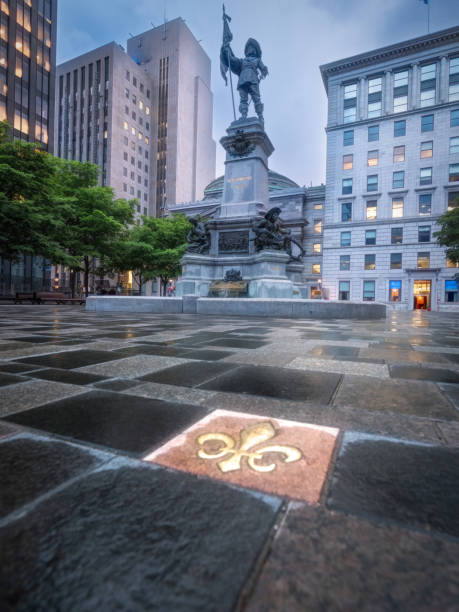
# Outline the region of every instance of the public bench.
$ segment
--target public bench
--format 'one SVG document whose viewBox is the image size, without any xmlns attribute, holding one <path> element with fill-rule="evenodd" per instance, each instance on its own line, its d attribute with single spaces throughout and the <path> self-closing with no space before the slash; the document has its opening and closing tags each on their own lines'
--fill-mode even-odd
<svg viewBox="0 0 459 612">
<path fill-rule="evenodd" d="M 64 304 L 73 304 L 73 303 L 81 305 L 85 304 L 86 300 L 85 298 L 79 297 L 72 298 L 63 293 L 55 292 L 17 292 L 14 301 L 15 304 L 20 303 L 21 305 L 23 301 L 27 301 L 33 304 L 39 304 L 54 303 L 63 305 Z"/>
<path fill-rule="evenodd" d="M 21 305 L 23 301 L 28 301 L 32 303 L 36 303 L 36 293 L 34 292 L 16 292 L 15 296 L 14 301 L 15 304 L 20 303 Z"/>
</svg>

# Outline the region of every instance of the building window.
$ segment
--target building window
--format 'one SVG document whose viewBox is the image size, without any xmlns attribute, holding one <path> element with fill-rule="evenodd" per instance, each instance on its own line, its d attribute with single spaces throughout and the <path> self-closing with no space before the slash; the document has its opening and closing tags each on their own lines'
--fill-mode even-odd
<svg viewBox="0 0 459 612">
<path fill-rule="evenodd" d="M 124 130 L 128 130 L 129 128 L 128 123 L 129 122 L 125 121 L 123 123 Z"/>
<path fill-rule="evenodd" d="M 341 255 L 340 258 L 340 270 L 342 271 L 346 271 L 350 270 L 350 256 L 349 254 L 347 255 Z"/>
<path fill-rule="evenodd" d="M 123 154 L 123 158 L 126 162 L 128 159 L 128 154 L 129 153 L 125 152 Z"/>
<path fill-rule="evenodd" d="M 345 130 L 343 133 L 343 146 L 350 146 L 354 144 L 354 130 Z"/>
<path fill-rule="evenodd" d="M 405 120 L 401 120 L 399 121 L 395 121 L 394 124 L 394 137 L 406 136 L 406 122 Z"/>
<path fill-rule="evenodd" d="M 123 167 L 123 176 L 127 176 L 128 174 L 127 168 L 125 167 Z"/>
<path fill-rule="evenodd" d="M 128 100 L 130 96 L 129 90 L 128 88 L 125 88 L 125 96 Z"/>
<path fill-rule="evenodd" d="M 364 281 L 363 284 L 363 301 L 374 301 L 375 299 L 375 282 L 376 281 L 373 280 L 369 281 Z"/>
<path fill-rule="evenodd" d="M 370 200 L 366 202 L 366 218 L 367 220 L 371 220 L 376 219 L 377 215 L 377 201 L 375 200 Z"/>
<path fill-rule="evenodd" d="M 344 87 L 344 105 L 343 122 L 346 123 L 352 122 L 356 120 L 357 94 L 357 82 L 352 84 L 346 85 Z"/>
<path fill-rule="evenodd" d="M 342 203 L 341 206 L 341 221 L 344 222 L 348 222 L 352 220 L 352 203 Z"/>
<path fill-rule="evenodd" d="M 403 208 L 404 200 L 402 199 L 397 198 L 393 198 L 392 203 L 392 218 L 398 218 L 403 217 Z"/>
<path fill-rule="evenodd" d="M 418 231 L 418 242 L 430 242 L 431 236 L 431 227 L 429 226 L 419 226 Z"/>
<path fill-rule="evenodd" d="M 134 187 L 132 185 L 130 188 L 130 195 L 134 195 L 135 193 Z"/>
<path fill-rule="evenodd" d="M 314 243 L 313 246 L 313 252 L 316 253 L 321 253 L 321 243 Z"/>
<path fill-rule="evenodd" d="M 379 154 L 378 150 L 372 150 L 374 151 L 369 151 L 367 155 L 367 163 L 368 167 L 371 167 L 378 166 L 379 160 Z"/>
<path fill-rule="evenodd" d="M 346 232 L 341 232 L 340 237 L 340 246 L 343 247 L 347 247 L 351 245 L 351 232 L 349 231 L 344 231 Z"/>
<path fill-rule="evenodd" d="M 405 146 L 403 145 L 401 146 L 395 146 L 393 150 L 393 162 L 396 163 L 404 162 L 405 160 Z"/>
<path fill-rule="evenodd" d="M 392 185 L 393 189 L 402 188 L 404 187 L 404 171 L 396 171 L 398 172 L 393 172 L 393 183 Z"/>
<path fill-rule="evenodd" d="M 421 66 L 421 73 L 420 96 L 420 106 L 422 107 L 429 106 L 435 104 L 436 84 L 436 64 L 429 64 Z"/>
<path fill-rule="evenodd" d="M 390 256 L 390 269 L 401 269 L 402 267 L 402 253 L 391 253 Z"/>
<path fill-rule="evenodd" d="M 339 281 L 339 300 L 344 301 L 349 301 L 350 297 L 350 281 Z"/>
<path fill-rule="evenodd" d="M 123 139 L 124 145 L 127 146 L 128 146 L 128 141 L 129 143 L 128 137 L 124 136 Z"/>
<path fill-rule="evenodd" d="M 407 111 L 408 95 L 408 70 L 398 72 L 394 73 L 394 81 L 393 96 L 394 100 L 393 105 L 393 112 L 396 113 Z"/>
<path fill-rule="evenodd" d="M 314 234 L 321 234 L 322 232 L 322 219 L 314 219 L 313 226 L 313 230 Z"/>
<path fill-rule="evenodd" d="M 345 195 L 352 194 L 353 180 L 352 178 L 342 179 L 342 194 Z"/>
<path fill-rule="evenodd" d="M 321 203 L 318 203 L 314 204 L 314 209 L 317 210 L 322 210 L 323 208 L 323 204 Z"/>
<path fill-rule="evenodd" d="M 369 126 L 368 129 L 368 140 L 369 142 L 374 141 L 378 141 L 379 139 L 379 125 L 375 125 L 373 126 Z"/>
<path fill-rule="evenodd" d="M 343 155 L 343 162 L 342 166 L 343 170 L 349 170 L 353 168 L 353 154 L 346 154 L 348 155 Z"/>
<path fill-rule="evenodd" d="M 431 114 L 429 115 L 425 115 L 421 117 L 421 132 L 433 131 L 434 127 L 434 116 L 435 115 Z"/>
<path fill-rule="evenodd" d="M 403 229 L 402 227 L 398 227 L 396 228 L 391 228 L 391 244 L 402 244 L 403 242 Z"/>
<path fill-rule="evenodd" d="M 432 168 L 430 167 L 428 168 L 421 168 L 420 171 L 420 184 L 422 185 L 431 184 L 432 182 Z"/>
<path fill-rule="evenodd" d="M 420 269 L 426 269 L 430 268 L 430 253 L 428 252 L 418 252 L 417 257 L 417 268 Z"/>
<path fill-rule="evenodd" d="M 130 80 L 130 72 L 128 71 L 126 71 L 126 80 L 130 81 L 128 80 Z"/>
<path fill-rule="evenodd" d="M 446 267 L 449 268 L 458 268 L 459 266 L 459 262 L 454 262 L 451 260 L 447 258 L 446 259 Z"/>
<path fill-rule="evenodd" d="M 449 169 L 449 182 L 455 182 L 459 181 L 459 164 L 450 164 Z"/>
<path fill-rule="evenodd" d="M 123 183 L 123 191 L 126 192 L 127 192 L 127 184 L 125 183 Z"/>
<path fill-rule="evenodd" d="M 459 126 L 459 109 L 455 109 L 457 110 L 452 110 L 450 114 L 450 127 L 454 127 Z"/>
<path fill-rule="evenodd" d="M 455 154 L 459 153 L 459 137 L 451 137 L 450 140 L 450 154 Z"/>
<path fill-rule="evenodd" d="M 419 196 L 419 215 L 422 216 L 430 216 L 431 214 L 431 203 L 432 195 L 430 194 L 422 194 L 420 195 Z"/>
<path fill-rule="evenodd" d="M 365 233 L 365 245 L 375 245 L 376 243 L 376 230 L 366 230 Z"/>
<path fill-rule="evenodd" d="M 399 280 L 390 280 L 389 283 L 389 301 L 392 302 L 399 302 L 401 298 L 401 281 Z"/>
<path fill-rule="evenodd" d="M 449 76 L 449 102 L 459 100 L 459 57 L 455 57 L 450 59 Z"/>
<path fill-rule="evenodd" d="M 131 156 L 130 161 L 131 164 L 134 165 L 135 165 L 135 157 Z"/>
<path fill-rule="evenodd" d="M 368 79 L 368 118 L 377 117 L 381 116 L 382 104 L 382 79 L 383 78 L 379 77 Z"/>
<path fill-rule="evenodd" d="M 321 264 L 319 263 L 314 263 L 312 266 L 312 273 L 315 274 L 320 274 L 321 270 Z"/>
<path fill-rule="evenodd" d="M 431 158 L 433 155 L 433 141 L 427 141 L 421 143 L 420 154 L 420 158 L 422 159 L 427 158 Z"/>
<path fill-rule="evenodd" d="M 135 77 L 133 77 L 133 81 L 132 81 L 134 86 L 137 87 L 137 78 Z"/>
<path fill-rule="evenodd" d="M 445 280 L 445 302 L 458 302 L 458 280 Z"/>
<path fill-rule="evenodd" d="M 367 191 L 369 192 L 378 190 L 378 175 L 371 175 L 367 176 Z"/>
<path fill-rule="evenodd" d="M 365 254 L 364 263 L 364 269 L 367 270 L 375 270 L 375 254 Z"/>
<path fill-rule="evenodd" d="M 134 171 L 131 171 L 130 176 L 131 180 L 135 180 L 135 175 Z"/>
<path fill-rule="evenodd" d="M 448 196 L 447 211 L 452 210 L 458 206 L 459 206 L 459 192 L 454 192 L 450 191 L 449 193 L 448 191 Z"/>
</svg>

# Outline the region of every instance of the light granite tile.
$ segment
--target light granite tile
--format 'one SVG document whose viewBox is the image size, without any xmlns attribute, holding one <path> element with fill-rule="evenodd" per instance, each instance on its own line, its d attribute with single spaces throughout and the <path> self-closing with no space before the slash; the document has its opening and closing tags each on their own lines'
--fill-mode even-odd
<svg viewBox="0 0 459 612">
<path fill-rule="evenodd" d="M 85 372 L 103 376 L 112 377 L 135 378 L 174 366 L 183 364 L 189 362 L 190 360 L 172 357 L 142 355 L 134 356 L 93 365 L 77 368 L 75 371 Z"/>
<path fill-rule="evenodd" d="M 157 383 L 147 383 L 122 391 L 129 395 L 135 395 L 149 398 L 194 405 L 200 405 L 211 400 L 218 392 L 210 391 Z"/>
<path fill-rule="evenodd" d="M 386 365 L 366 363 L 355 361 L 336 361 L 332 359 L 317 359 L 298 357 L 284 366 L 287 368 L 292 369 L 339 373 L 340 374 L 350 374 L 373 377 L 384 379 L 389 378 L 389 372 Z"/>
<path fill-rule="evenodd" d="M 50 402 L 86 392 L 87 388 L 81 386 L 41 380 L 32 381 L 0 388 L 0 416 L 5 416 L 17 412 L 21 412 Z"/>
</svg>

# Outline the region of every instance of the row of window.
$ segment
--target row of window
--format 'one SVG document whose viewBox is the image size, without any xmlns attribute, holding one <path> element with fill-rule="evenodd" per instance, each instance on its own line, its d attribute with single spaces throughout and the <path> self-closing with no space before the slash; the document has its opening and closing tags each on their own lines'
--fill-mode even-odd
<svg viewBox="0 0 459 612">
<path fill-rule="evenodd" d="M 138 141 L 144 139 L 146 144 L 148 145 L 149 143 L 149 137 L 145 135 L 145 137 L 142 132 L 137 130 L 134 126 L 131 126 L 130 131 L 131 129 L 131 134 L 135 137 L 137 132 Z M 123 121 L 123 126 L 124 130 L 129 130 L 129 125 L 127 121 Z"/>
<path fill-rule="evenodd" d="M 129 186 L 129 191 L 130 195 L 135 196 L 135 190 L 134 186 Z M 137 196 L 136 196 L 138 200 L 141 200 L 142 196 L 142 192 L 139 190 L 137 190 Z M 123 183 L 123 191 L 127 193 L 128 191 L 128 185 L 125 183 Z M 148 200 L 148 195 L 147 193 L 143 193 L 143 199 L 146 203 Z M 140 207 L 138 207 L 138 212 L 140 212 Z"/>
<path fill-rule="evenodd" d="M 136 176 L 134 171 L 130 171 L 130 179 L 135 182 L 135 176 Z M 128 169 L 125 167 L 123 167 L 123 176 L 127 177 L 128 175 Z M 142 177 L 141 175 L 137 175 L 137 181 L 140 185 L 142 182 Z M 148 189 L 148 179 L 144 178 L 144 187 Z"/>
<path fill-rule="evenodd" d="M 137 162 L 137 166 L 138 170 L 142 170 L 142 161 L 140 158 Z M 135 166 L 135 157 L 131 155 L 130 160 L 131 165 Z M 149 166 L 146 164 L 144 164 L 144 172 L 148 174 L 149 170 Z M 124 151 L 123 156 L 125 161 L 128 161 L 128 153 Z M 126 170 L 126 174 L 123 175 L 127 176 L 127 168 L 123 168 Z"/>
<path fill-rule="evenodd" d="M 434 115 L 432 114 L 421 116 L 421 132 L 426 132 L 434 130 Z M 401 120 L 399 121 L 394 121 L 393 128 L 393 133 L 394 137 L 406 136 L 406 120 Z M 368 126 L 368 141 L 379 141 L 380 129 L 380 125 Z M 343 130 L 343 146 L 350 146 L 354 145 L 354 129 Z M 455 109 L 450 112 L 450 127 L 459 127 L 459 109 Z"/>
<path fill-rule="evenodd" d="M 420 142 L 420 159 L 427 159 L 433 157 L 433 141 Z M 393 163 L 400 163 L 405 161 L 406 155 L 406 149 L 405 145 L 393 146 Z M 367 167 L 374 167 L 379 165 L 379 150 L 372 150 L 367 152 Z M 354 166 L 354 154 L 344 154 L 342 160 L 342 170 L 351 170 Z M 450 137 L 449 148 L 449 154 L 459 154 L 459 136 L 454 137 Z"/>
<path fill-rule="evenodd" d="M 430 252 L 417 252 L 417 268 L 420 269 L 430 268 Z M 376 270 L 376 254 L 372 253 L 368 254 L 364 254 L 364 258 L 363 269 L 367 271 L 372 271 Z M 402 269 L 402 253 L 390 253 L 390 269 Z M 340 271 L 350 271 L 351 267 L 351 254 L 345 254 L 340 256 L 340 265 L 339 267 Z M 387 267 L 386 261 L 384 261 L 383 268 Z M 385 260 L 385 253 L 381 255 Z"/>
<path fill-rule="evenodd" d="M 124 145 L 128 147 L 129 141 L 128 136 L 124 136 L 123 141 Z M 136 149 L 136 143 L 133 141 L 131 141 L 130 146 L 131 150 L 135 151 Z M 141 145 L 138 145 L 137 150 L 138 148 L 138 155 L 142 155 L 143 150 Z M 149 152 L 147 148 L 144 151 L 145 160 L 149 158 Z M 124 160 L 127 161 L 128 159 L 128 153 L 124 151 L 123 156 L 124 154 Z"/>
<path fill-rule="evenodd" d="M 437 91 L 437 63 L 423 64 L 420 69 L 419 99 L 421 108 L 435 104 Z M 402 69 L 393 73 L 393 94 L 392 113 L 398 113 L 408 111 L 408 95 L 409 73 L 408 69 Z M 383 75 L 375 75 L 367 80 L 368 91 L 367 116 L 369 118 L 381 116 L 383 107 Z M 355 81 L 344 85 L 343 123 L 355 122 L 357 118 L 357 95 L 358 83 Z M 449 60 L 448 102 L 459 100 L 459 56 Z"/>
<path fill-rule="evenodd" d="M 432 183 L 432 167 L 420 168 L 419 185 L 427 185 Z M 393 188 L 404 188 L 404 183 L 405 171 L 394 171 L 392 185 Z M 378 191 L 379 186 L 378 175 L 368 175 L 366 188 L 367 192 Z M 448 182 L 459 182 L 459 163 L 449 165 Z M 346 178 L 342 180 L 342 195 L 350 195 L 353 191 L 353 178 Z"/>
<path fill-rule="evenodd" d="M 432 194 L 420 194 L 418 197 L 418 212 L 419 216 L 430 216 L 432 211 Z M 378 218 L 377 207 L 378 209 L 378 204 L 376 200 L 367 200 L 364 206 L 365 219 L 370 221 Z M 392 198 L 392 218 L 398 218 L 403 217 L 404 209 L 404 198 Z M 353 206 L 351 202 L 346 202 L 341 204 L 341 222 L 349 222 L 353 220 Z M 455 191 L 450 193 L 454 195 Z"/>
<path fill-rule="evenodd" d="M 125 88 L 125 96 L 128 100 L 132 100 L 132 101 L 132 103 L 136 106 L 138 105 L 140 111 L 146 110 L 145 111 L 146 115 L 150 115 L 150 107 L 144 103 L 141 99 L 138 100 L 136 95 L 132 93 L 132 98 L 133 99 L 131 99 L 130 92 L 128 88 Z"/>
<path fill-rule="evenodd" d="M 132 79 L 132 83 L 134 87 L 137 87 L 138 82 L 137 77 L 133 76 Z M 139 88 L 141 93 L 144 93 L 145 90 L 143 82 L 139 82 Z M 130 71 L 126 71 L 125 76 L 126 80 L 130 82 L 131 81 L 130 76 Z M 149 100 L 150 99 L 151 95 L 150 89 L 146 88 L 146 96 Z"/>
<path fill-rule="evenodd" d="M 431 226 L 418 226 L 418 242 L 431 242 Z M 402 244 L 403 240 L 403 228 L 391 228 L 391 244 Z M 365 240 L 364 244 L 367 246 L 376 245 L 376 229 L 365 230 Z M 341 232 L 341 240 L 340 242 L 341 246 L 351 246 L 351 231 Z"/>
<path fill-rule="evenodd" d="M 134 121 L 138 121 L 138 122 L 142 127 L 144 123 L 144 121 L 143 116 L 139 115 L 137 119 L 137 114 L 134 110 L 131 112 L 131 116 Z M 147 120 L 145 123 L 146 130 L 149 131 L 150 127 L 150 124 Z M 129 107 L 125 105 L 125 114 L 129 115 Z"/>
<path fill-rule="evenodd" d="M 445 280 L 444 291 L 444 302 L 458 302 L 458 281 L 454 280 Z M 389 302 L 400 302 L 402 293 L 402 280 L 389 280 L 389 294 L 388 298 Z M 363 301 L 375 301 L 375 280 L 363 280 L 363 293 L 362 295 Z M 338 296 L 339 300 L 346 301 L 350 301 L 350 280 L 339 281 L 339 292 Z"/>
</svg>

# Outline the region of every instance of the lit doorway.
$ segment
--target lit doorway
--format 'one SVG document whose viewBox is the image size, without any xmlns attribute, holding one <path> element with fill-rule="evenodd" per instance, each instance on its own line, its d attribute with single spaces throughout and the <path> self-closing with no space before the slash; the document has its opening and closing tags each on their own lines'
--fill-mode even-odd
<svg viewBox="0 0 459 612">
<path fill-rule="evenodd" d="M 431 306 L 431 280 L 418 280 L 414 281 L 413 296 L 414 294 L 413 309 L 421 309 L 430 310 Z"/>
</svg>

